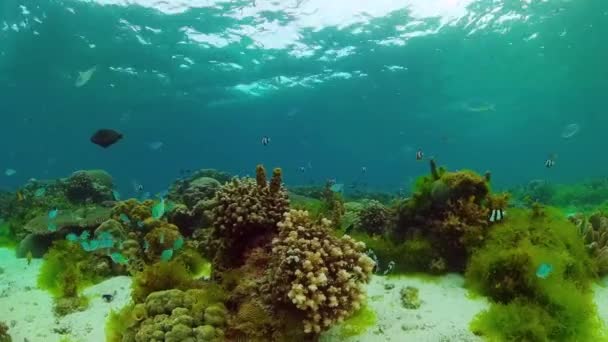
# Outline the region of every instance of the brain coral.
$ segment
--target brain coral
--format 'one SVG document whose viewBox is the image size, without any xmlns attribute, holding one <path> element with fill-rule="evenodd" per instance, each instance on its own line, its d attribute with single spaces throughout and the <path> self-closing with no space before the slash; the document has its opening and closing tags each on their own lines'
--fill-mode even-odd
<svg viewBox="0 0 608 342">
<path fill-rule="evenodd" d="M 292 210 L 284 215 L 284 220 L 278 224 L 279 230 L 278 236 L 272 241 L 273 262 L 270 271 L 270 281 L 274 299 L 280 302 L 291 304 L 304 313 L 304 329 L 306 333 L 318 333 L 328 328 L 333 324 L 346 318 L 357 310 L 365 299 L 364 284 L 368 282 L 374 266 L 374 261 L 362 252 L 366 246 L 346 235 L 339 238 L 332 235 L 330 229 L 332 222 L 324 218 L 317 224 L 311 220 L 307 211 Z"/>
</svg>

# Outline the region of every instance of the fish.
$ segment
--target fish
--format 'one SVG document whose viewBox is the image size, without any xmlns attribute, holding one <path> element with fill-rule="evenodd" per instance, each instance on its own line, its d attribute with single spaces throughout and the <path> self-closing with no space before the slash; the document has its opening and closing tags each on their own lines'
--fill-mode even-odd
<svg viewBox="0 0 608 342">
<path fill-rule="evenodd" d="M 113 262 L 119 264 L 126 264 L 128 261 L 128 259 L 118 252 L 113 252 L 115 253 L 111 253 L 110 256 Z"/>
<path fill-rule="evenodd" d="M 113 190 L 112 192 L 114 200 L 116 201 L 120 201 L 121 199 L 121 195 L 117 190 Z"/>
<path fill-rule="evenodd" d="M 550 168 L 554 166 L 555 164 L 555 160 L 551 158 L 548 158 L 545 162 L 545 164 L 544 164 L 546 168 Z"/>
<path fill-rule="evenodd" d="M 132 182 L 133 188 L 136 194 L 137 193 L 142 193 L 144 190 L 144 186 L 137 181 L 133 180 Z"/>
<path fill-rule="evenodd" d="M 9 168 L 5 170 L 5 175 L 9 177 L 14 175 L 18 172 L 17 171 L 11 168 Z"/>
<path fill-rule="evenodd" d="M 152 211 L 152 217 L 155 219 L 159 219 L 164 215 L 165 211 L 165 202 L 164 198 L 161 198 L 160 202 L 153 206 Z"/>
<path fill-rule="evenodd" d="M 184 239 L 181 237 L 179 237 L 179 238 L 175 240 L 173 244 L 173 248 L 174 250 L 178 250 L 182 248 L 184 244 Z"/>
<path fill-rule="evenodd" d="M 97 66 L 95 66 L 85 71 L 77 73 L 79 74 L 74 84 L 77 87 L 81 87 L 87 84 L 90 80 L 94 74 L 97 68 Z"/>
<path fill-rule="evenodd" d="M 543 263 L 537 268 L 536 275 L 537 277 L 542 279 L 546 279 L 552 272 L 553 271 L 553 267 L 551 264 Z"/>
<path fill-rule="evenodd" d="M 21 191 L 17 191 L 16 194 L 17 200 L 19 201 L 23 201 L 25 198 Z"/>
<path fill-rule="evenodd" d="M 59 210 L 55 208 L 55 209 L 50 210 L 48 213 L 48 217 L 49 219 L 53 219 L 57 217 Z"/>
<path fill-rule="evenodd" d="M 112 129 L 100 129 L 91 136 L 90 141 L 95 144 L 104 148 L 108 148 L 110 146 L 114 144 L 123 138 L 123 134 L 120 133 Z"/>
<path fill-rule="evenodd" d="M 271 139 L 267 136 L 263 136 L 261 140 L 261 142 L 263 146 L 267 146 L 271 141 Z"/>
<path fill-rule="evenodd" d="M 78 240 L 78 236 L 77 235 L 73 233 L 70 233 L 66 235 L 66 240 L 71 241 L 69 242 L 74 242 Z"/>
<path fill-rule="evenodd" d="M 390 261 L 387 266 L 387 267 L 383 273 L 383 275 L 386 275 L 390 273 L 393 269 L 395 265 L 395 263 L 394 261 Z"/>
<path fill-rule="evenodd" d="M 419 161 L 423 159 L 424 158 L 424 154 L 422 150 L 419 149 L 416 153 L 416 160 Z"/>
<path fill-rule="evenodd" d="M 114 298 L 114 294 L 102 294 L 101 296 L 103 300 L 107 303 L 112 302 Z"/>
<path fill-rule="evenodd" d="M 301 166 L 298 168 L 299 172 L 304 173 L 306 171 L 305 167 Z"/>
<path fill-rule="evenodd" d="M 163 261 L 168 261 L 172 258 L 173 254 L 173 249 L 165 249 L 167 250 L 163 250 L 161 254 L 161 258 L 159 258 Z"/>
<path fill-rule="evenodd" d="M 52 222 L 49 222 L 47 227 L 49 231 L 54 232 L 57 230 L 57 226 L 56 223 Z"/>
<path fill-rule="evenodd" d="M 128 224 L 131 222 L 129 218 L 125 213 L 121 213 L 119 216 L 120 219 L 123 223 Z"/>
<path fill-rule="evenodd" d="M 333 184 L 330 188 L 331 191 L 336 193 L 340 193 L 343 192 L 344 188 L 344 184 L 340 183 L 336 184 Z"/>
<path fill-rule="evenodd" d="M 362 168 L 361 166 L 361 171 L 362 173 L 366 173 L 367 171 L 367 167 L 363 166 Z"/>
<path fill-rule="evenodd" d="M 46 188 L 42 187 L 42 188 L 37 189 L 34 194 L 35 197 L 42 197 L 44 196 L 46 192 Z"/>
<path fill-rule="evenodd" d="M 501 209 L 493 209 L 490 215 L 489 222 L 497 222 L 503 220 L 507 212 Z"/>
<path fill-rule="evenodd" d="M 164 143 L 160 141 L 155 141 L 157 142 L 152 142 L 148 143 L 148 146 L 150 150 L 154 150 L 155 151 L 161 149 L 164 145 Z"/>
</svg>

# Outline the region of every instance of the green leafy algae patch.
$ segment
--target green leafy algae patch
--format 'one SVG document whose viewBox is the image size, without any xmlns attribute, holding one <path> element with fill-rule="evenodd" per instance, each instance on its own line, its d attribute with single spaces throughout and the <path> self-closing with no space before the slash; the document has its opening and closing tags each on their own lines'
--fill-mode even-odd
<svg viewBox="0 0 608 342">
<path fill-rule="evenodd" d="M 519 209 L 511 209 L 507 220 L 494 226 L 483 248 L 476 251 L 470 260 L 466 273 L 466 285 L 470 290 L 488 297 L 492 306 L 478 315 L 471 324 L 470 328 L 476 334 L 482 336 L 488 341 L 608 341 L 593 301 L 591 285 L 594 279 L 591 271 L 591 261 L 587 253 L 582 239 L 575 228 L 558 210 L 544 208 L 540 210 L 530 211 Z"/>
<path fill-rule="evenodd" d="M 342 323 L 340 327 L 339 336 L 342 338 L 346 338 L 354 336 L 360 335 L 376 324 L 377 320 L 376 314 L 367 304 L 361 308 L 349 318 Z"/>
</svg>

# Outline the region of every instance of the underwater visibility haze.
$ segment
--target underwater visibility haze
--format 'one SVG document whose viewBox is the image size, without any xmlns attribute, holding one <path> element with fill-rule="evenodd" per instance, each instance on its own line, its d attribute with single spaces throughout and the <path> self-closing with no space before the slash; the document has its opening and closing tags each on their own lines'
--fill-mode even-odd
<svg viewBox="0 0 608 342">
<path fill-rule="evenodd" d="M 605 155 L 608 78 L 608 3 L 601 0 L 332 0 L 2 0 L 0 10 L 0 341 L 608 341 L 608 282 L 608 160 Z"/>
</svg>

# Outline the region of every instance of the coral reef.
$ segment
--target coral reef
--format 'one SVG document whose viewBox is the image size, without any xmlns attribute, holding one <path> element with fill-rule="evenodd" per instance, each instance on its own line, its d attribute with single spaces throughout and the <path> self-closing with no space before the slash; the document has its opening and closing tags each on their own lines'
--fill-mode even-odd
<svg viewBox="0 0 608 342">
<path fill-rule="evenodd" d="M 467 286 L 473 290 L 489 297 L 493 304 L 489 310 L 481 313 L 473 325 L 473 330 L 483 336 L 500 340 L 522 339 L 534 341 L 598 340 L 600 334 L 599 325 L 590 291 L 591 271 L 591 263 L 582 240 L 573 225 L 557 211 L 551 208 L 545 208 L 544 215 L 539 216 L 530 211 L 519 209 L 512 209 L 509 219 L 496 225 L 491 232 L 485 245 L 473 254 L 466 272 Z"/>
<path fill-rule="evenodd" d="M 280 169 L 275 169 L 270 182 L 267 182 L 264 167 L 259 164 L 256 170 L 256 179 L 234 179 L 222 187 L 216 194 L 217 205 L 213 209 L 212 215 L 214 220 L 212 238 L 218 246 L 214 262 L 219 266 L 239 265 L 242 261 L 242 253 L 248 249 L 247 245 L 256 244 L 256 238 L 271 234 L 276 231 L 276 226 L 289 207 L 289 201 L 286 190 L 282 186 L 282 173 Z"/>
<path fill-rule="evenodd" d="M 191 232 L 197 228 L 205 228 L 210 226 L 212 222 L 211 218 L 208 212 L 215 206 L 214 196 L 221 186 L 221 182 L 216 179 L 205 175 L 209 172 L 199 172 L 189 178 L 177 180 L 171 187 L 167 198 L 177 204 L 168 212 L 169 222 L 176 224 L 181 229 Z M 217 176 L 223 179 L 225 177 Z"/>
<path fill-rule="evenodd" d="M 491 195 L 488 183 L 490 175 L 481 176 L 469 170 L 463 170 L 455 172 L 450 172 L 438 167 L 431 159 L 431 174 L 420 178 L 417 183 L 412 197 L 404 200 L 397 204 L 397 224 L 392 237 L 399 241 L 405 239 L 414 234 L 421 234 L 431 240 L 441 255 L 449 269 L 460 271 L 464 269 L 467 259 L 474 250 L 482 245 L 492 223 L 499 220 L 494 219 L 497 210 L 501 212 L 506 208 L 496 206 L 506 206 L 508 195 Z"/>
<path fill-rule="evenodd" d="M 110 201 L 114 199 L 113 192 L 112 194 L 113 183 L 111 175 L 103 170 L 81 170 L 73 173 L 65 182 L 65 195 L 72 203 L 100 203 L 104 201 Z"/>
<path fill-rule="evenodd" d="M 169 262 L 160 262 L 145 267 L 142 272 L 138 273 L 135 277 L 133 283 L 132 296 L 133 300 L 137 303 L 143 302 L 149 294 L 153 292 L 174 289 L 178 289 L 185 290 L 195 286 L 195 282 L 193 280 L 193 276 L 183 264 L 175 261 Z"/>
<path fill-rule="evenodd" d="M 391 212 L 384 205 L 377 201 L 372 200 L 364 204 L 363 208 L 358 213 L 358 219 L 357 226 L 358 230 L 364 231 L 372 235 L 381 235 L 391 228 L 392 218 Z"/>
<path fill-rule="evenodd" d="M 304 331 L 317 333 L 346 318 L 360 308 L 365 299 L 365 292 L 362 286 L 368 281 L 375 264 L 367 255 L 363 254 L 364 244 L 357 242 L 348 236 L 337 238 L 331 235 L 331 222 L 325 218 L 318 224 L 313 223 L 307 212 L 293 210 L 285 214 L 284 220 L 279 223 L 279 233 L 272 243 L 273 262 L 270 269 L 273 298 L 280 303 L 291 304 L 305 313 Z"/>
<path fill-rule="evenodd" d="M 110 341 L 136 342 L 151 341 L 163 341 L 172 342 L 190 341 L 194 342 L 205 341 L 224 341 L 224 328 L 228 320 L 228 312 L 222 302 L 223 296 L 220 290 L 212 285 L 198 289 L 189 289 L 184 291 L 176 289 L 172 289 L 150 293 L 143 302 L 126 308 L 121 312 L 112 314 L 106 328 Z"/>
</svg>

